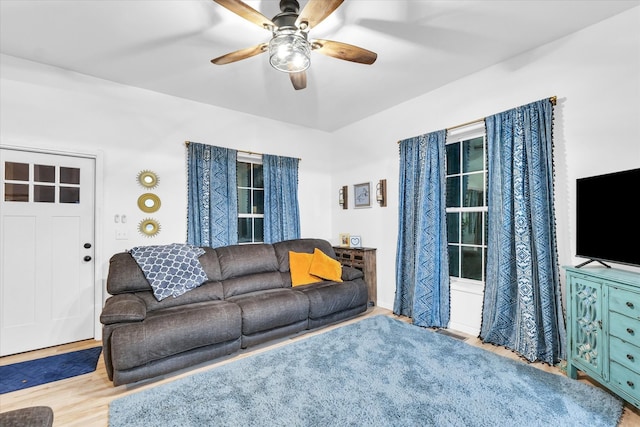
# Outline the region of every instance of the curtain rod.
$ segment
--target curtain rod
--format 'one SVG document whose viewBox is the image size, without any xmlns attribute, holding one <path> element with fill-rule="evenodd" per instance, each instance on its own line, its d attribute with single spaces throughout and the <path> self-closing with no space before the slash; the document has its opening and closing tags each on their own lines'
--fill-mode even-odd
<svg viewBox="0 0 640 427">
<path fill-rule="evenodd" d="M 446 128 L 445 130 L 448 131 L 467 126 L 476 123 L 480 122 L 486 119 L 486 117 L 482 117 L 482 118 L 467 122 L 461 124 Z M 548 98 L 551 103 L 551 104 L 555 106 L 557 102 L 557 96 L 553 96 L 549 98 Z M 399 144 L 402 141 L 400 140 L 396 142 Z"/>
<path fill-rule="evenodd" d="M 258 155 L 262 156 L 264 154 L 262 153 L 255 152 L 243 150 L 235 150 L 238 152 L 251 155 Z M 187 146 L 187 148 L 190 144 L 190 141 L 185 141 L 185 146 Z M 301 158 L 297 158 L 297 160 L 301 161 L 302 160 Z"/>
</svg>

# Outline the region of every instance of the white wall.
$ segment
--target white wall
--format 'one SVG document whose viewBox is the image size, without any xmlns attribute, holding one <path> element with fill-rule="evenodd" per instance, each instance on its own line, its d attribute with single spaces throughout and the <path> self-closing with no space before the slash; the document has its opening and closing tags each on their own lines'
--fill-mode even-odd
<svg viewBox="0 0 640 427">
<path fill-rule="evenodd" d="M 102 176 L 96 177 L 102 188 L 101 198 L 97 200 L 98 210 L 97 234 L 103 238 L 97 242 L 98 291 L 102 289 L 108 272 L 108 259 L 115 253 L 139 245 L 184 242 L 186 237 L 186 140 L 256 152 L 301 158 L 299 169 L 299 194 L 302 236 L 331 239 L 332 233 L 329 205 L 334 199 L 328 165 L 333 157 L 327 148 L 332 136 L 322 132 L 264 119 L 161 94 L 122 85 L 8 56 L 2 55 L 0 59 L 0 144 L 4 145 L 97 155 L 102 164 Z M 137 198 L 146 190 L 137 184 L 136 177 L 139 171 L 149 169 L 159 174 L 159 186 L 152 191 L 161 198 L 161 209 L 151 215 L 143 212 L 137 208 Z M 155 238 L 145 237 L 137 231 L 138 222 L 147 217 L 152 217 L 160 221 L 161 231 Z M 129 239 L 116 241 L 115 230 L 125 231 Z M 127 216 L 127 224 L 115 224 L 115 214 Z"/>
<path fill-rule="evenodd" d="M 341 154 L 334 163 L 332 178 L 335 203 L 333 210 L 333 233 L 361 234 L 365 245 L 378 248 L 378 305 L 392 309 L 395 292 L 395 262 L 397 239 L 398 182 L 399 160 L 397 141 L 474 120 L 554 95 L 558 97 L 554 128 L 556 183 L 556 208 L 560 265 L 574 265 L 581 261 L 573 256 L 575 245 L 575 178 L 640 167 L 640 6 L 564 38 L 508 60 L 335 132 L 335 143 Z M 388 208 L 375 207 L 367 210 L 340 210 L 337 205 L 337 191 L 341 186 L 376 180 L 387 178 L 389 190 Z M 429 70 L 424 70 L 424 78 L 429 79 Z"/>
</svg>

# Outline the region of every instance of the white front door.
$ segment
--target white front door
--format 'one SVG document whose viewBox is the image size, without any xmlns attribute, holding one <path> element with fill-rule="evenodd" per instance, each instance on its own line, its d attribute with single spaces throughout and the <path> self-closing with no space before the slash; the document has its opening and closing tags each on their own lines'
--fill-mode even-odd
<svg viewBox="0 0 640 427">
<path fill-rule="evenodd" d="M 0 287 L 0 356 L 67 343 L 94 337 L 94 225 L 95 159 L 0 148 Z"/>
</svg>

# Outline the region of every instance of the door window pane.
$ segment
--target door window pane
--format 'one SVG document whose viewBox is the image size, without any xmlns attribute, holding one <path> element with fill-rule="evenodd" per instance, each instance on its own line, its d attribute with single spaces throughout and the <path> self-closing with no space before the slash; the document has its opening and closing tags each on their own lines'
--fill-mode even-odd
<svg viewBox="0 0 640 427">
<path fill-rule="evenodd" d="M 29 181 L 29 164 L 23 163 L 9 162 L 5 162 L 5 180 L 25 181 Z"/>
<path fill-rule="evenodd" d="M 76 204 L 80 202 L 80 187 L 60 187 L 60 203 L 74 203 Z"/>
<path fill-rule="evenodd" d="M 53 186 L 34 185 L 34 202 L 52 203 L 56 202 L 55 201 L 55 187 Z"/>
<path fill-rule="evenodd" d="M 80 184 L 80 168 L 60 167 L 60 183 L 69 184 Z"/>
<path fill-rule="evenodd" d="M 45 165 L 39 165 L 35 164 L 34 167 L 34 180 L 37 182 L 44 182 L 55 183 L 55 166 Z"/>
<path fill-rule="evenodd" d="M 21 184 L 5 183 L 4 186 L 5 193 L 4 200 L 6 201 L 25 202 L 29 202 L 29 184 Z"/>
</svg>

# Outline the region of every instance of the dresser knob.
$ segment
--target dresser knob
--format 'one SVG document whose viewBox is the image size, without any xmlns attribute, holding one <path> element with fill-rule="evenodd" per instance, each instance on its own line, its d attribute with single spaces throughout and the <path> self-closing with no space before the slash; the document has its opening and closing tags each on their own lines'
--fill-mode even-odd
<svg viewBox="0 0 640 427">
<path fill-rule="evenodd" d="M 634 387 L 634 383 L 631 381 L 627 381 L 627 385 L 630 387 Z"/>
<path fill-rule="evenodd" d="M 626 304 L 629 308 L 633 309 L 634 308 L 634 304 L 631 302 L 626 302 Z"/>
<path fill-rule="evenodd" d="M 626 330 L 629 334 L 634 335 L 634 330 L 631 328 L 627 328 Z"/>
<path fill-rule="evenodd" d="M 632 361 L 634 360 L 634 356 L 630 354 L 627 354 L 626 356 L 628 360 Z"/>
</svg>

